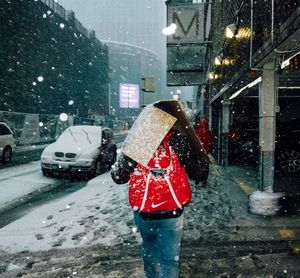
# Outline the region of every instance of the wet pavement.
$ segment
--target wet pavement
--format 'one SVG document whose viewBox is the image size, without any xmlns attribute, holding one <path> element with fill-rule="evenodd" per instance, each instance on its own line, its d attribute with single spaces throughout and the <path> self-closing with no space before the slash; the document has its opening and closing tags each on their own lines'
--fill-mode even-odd
<svg viewBox="0 0 300 278">
<path fill-rule="evenodd" d="M 277 217 L 264 217 L 256 215 L 251 215 L 248 211 L 248 194 L 256 189 L 256 175 L 252 168 L 232 166 L 225 168 L 212 164 L 209 179 L 206 188 L 192 183 L 193 201 L 185 210 L 184 238 L 182 243 L 181 266 L 181 277 L 299 277 L 300 269 L 300 213 L 294 210 Z M 32 252 L 25 251 L 15 254 L 0 254 L 0 277 L 143 277 L 142 264 L 140 256 L 140 240 L 137 236 L 130 234 L 119 235 L 121 244 L 106 246 L 99 244 L 81 248 L 63 249 L 54 248 L 48 251 Z M 133 221 L 128 221 L 128 226 L 132 229 Z"/>
</svg>

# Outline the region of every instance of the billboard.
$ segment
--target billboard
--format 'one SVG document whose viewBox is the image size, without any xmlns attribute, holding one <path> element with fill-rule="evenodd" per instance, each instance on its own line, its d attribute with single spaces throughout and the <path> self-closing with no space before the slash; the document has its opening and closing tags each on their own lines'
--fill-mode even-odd
<svg viewBox="0 0 300 278">
<path fill-rule="evenodd" d="M 119 88 L 119 94 L 120 108 L 140 108 L 140 98 L 139 85 L 137 84 L 132 84 L 120 83 Z"/>
</svg>

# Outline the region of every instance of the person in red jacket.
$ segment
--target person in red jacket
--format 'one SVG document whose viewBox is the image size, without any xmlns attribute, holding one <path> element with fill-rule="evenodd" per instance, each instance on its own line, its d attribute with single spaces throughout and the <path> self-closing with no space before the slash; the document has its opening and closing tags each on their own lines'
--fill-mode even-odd
<svg viewBox="0 0 300 278">
<path fill-rule="evenodd" d="M 118 184 L 123 184 L 129 182 L 129 191 L 128 189 L 129 202 L 133 210 L 134 218 L 134 222 L 140 232 L 142 239 L 142 254 L 144 266 L 145 278 L 157 277 L 176 278 L 179 274 L 180 245 L 183 233 L 183 215 L 184 207 L 190 203 L 191 199 L 191 190 L 188 178 L 195 180 L 201 180 L 202 178 L 199 169 L 204 165 L 198 150 L 192 139 L 180 131 L 180 121 L 177 120 L 175 124 L 163 139 L 150 160 L 146 166 L 139 163 L 130 158 L 123 153 L 121 153 L 111 172 L 112 179 Z M 168 113 L 170 109 L 166 103 L 159 103 L 154 106 Z M 191 128 L 193 135 L 195 131 Z"/>
<path fill-rule="evenodd" d="M 214 136 L 213 137 L 213 133 L 209 130 L 208 121 L 207 119 L 200 119 L 200 120 L 195 130 L 197 135 L 201 142 L 203 147 L 207 153 L 210 153 L 212 149 Z"/>
<path fill-rule="evenodd" d="M 200 119 L 195 129 L 195 131 L 202 145 L 202 146 L 207 153 L 210 153 L 212 149 L 214 136 L 213 135 L 213 134 L 210 129 L 209 131 L 208 120 L 206 119 Z M 207 175 L 207 176 L 205 180 L 201 181 L 201 186 L 206 186 L 209 172 L 208 170 Z"/>
</svg>

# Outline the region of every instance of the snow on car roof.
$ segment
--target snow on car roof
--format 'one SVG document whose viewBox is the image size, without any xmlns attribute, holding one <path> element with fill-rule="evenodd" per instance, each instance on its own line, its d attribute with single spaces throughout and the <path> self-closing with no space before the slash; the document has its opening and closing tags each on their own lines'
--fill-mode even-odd
<svg viewBox="0 0 300 278">
<path fill-rule="evenodd" d="M 81 131 L 83 129 L 87 132 L 100 132 L 103 128 L 102 126 L 98 126 L 82 125 L 77 125 L 75 126 L 71 126 L 68 128 L 73 130 L 71 131 L 77 131 L 75 130 Z"/>
</svg>

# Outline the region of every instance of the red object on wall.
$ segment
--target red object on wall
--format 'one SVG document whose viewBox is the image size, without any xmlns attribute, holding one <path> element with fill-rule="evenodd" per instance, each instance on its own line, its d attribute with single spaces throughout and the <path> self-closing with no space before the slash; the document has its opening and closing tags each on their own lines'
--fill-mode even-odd
<svg viewBox="0 0 300 278">
<path fill-rule="evenodd" d="M 248 73 L 249 77 L 253 78 L 257 77 L 257 71 L 255 70 L 250 70 Z"/>
</svg>

